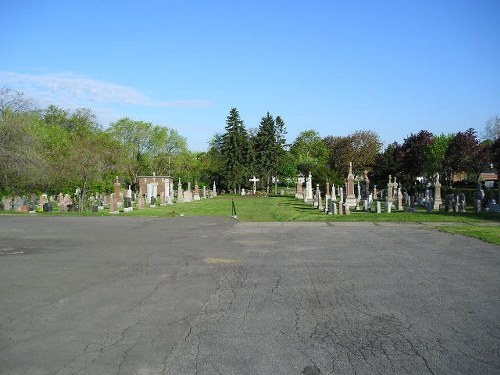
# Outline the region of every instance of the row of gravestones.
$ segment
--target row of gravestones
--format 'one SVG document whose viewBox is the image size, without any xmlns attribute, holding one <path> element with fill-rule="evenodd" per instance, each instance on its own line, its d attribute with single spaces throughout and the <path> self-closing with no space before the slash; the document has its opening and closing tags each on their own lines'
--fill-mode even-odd
<svg viewBox="0 0 500 375">
<path fill-rule="evenodd" d="M 394 208 L 398 211 L 404 211 L 403 200 L 409 212 L 414 212 L 416 205 L 425 207 L 428 213 L 437 210 L 447 212 L 466 212 L 466 201 L 465 194 L 448 194 L 442 200 L 440 190 L 439 175 L 437 175 L 434 186 L 434 195 L 430 189 L 426 190 L 425 197 L 421 194 L 415 197 L 401 191 L 401 186 L 397 184 L 396 179 L 392 180 L 390 175 L 387 189 L 382 191 L 381 197 L 385 202 L 376 201 L 376 213 L 391 212 L 396 201 L 397 205 Z M 363 210 L 371 213 L 373 205 L 373 197 L 377 197 L 377 191 L 375 186 L 373 194 L 369 194 L 369 181 L 366 170 L 365 172 L 363 190 L 363 195 L 358 182 L 358 197 L 353 196 L 352 192 L 353 187 L 347 186 L 347 191 L 351 191 L 351 197 L 348 193 L 345 197 L 343 188 L 338 188 L 339 196 L 338 202 L 333 184 L 330 196 L 330 189 L 328 181 L 326 186 L 325 205 L 322 204 L 321 193 L 318 184 L 315 192 L 312 191 L 312 177 L 310 172 L 308 178 L 302 179 L 298 179 L 296 198 L 301 199 L 328 214 L 349 214 L 351 207 L 355 205 L 355 209 L 359 211 Z M 478 184 L 474 198 L 474 212 L 480 212 L 484 203 L 484 192 L 480 184 Z M 490 200 L 485 208 L 491 212 L 500 212 L 500 205 L 494 200 Z M 352 180 L 352 172 L 350 167 L 348 179 Z M 306 181 L 306 188 L 303 192 L 302 183 Z"/>
</svg>

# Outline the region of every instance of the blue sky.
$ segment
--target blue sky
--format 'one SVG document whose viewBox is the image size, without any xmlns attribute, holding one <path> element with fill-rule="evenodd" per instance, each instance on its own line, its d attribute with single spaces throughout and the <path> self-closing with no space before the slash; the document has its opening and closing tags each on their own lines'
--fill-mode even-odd
<svg viewBox="0 0 500 375">
<path fill-rule="evenodd" d="M 248 129 L 256 127 L 267 111 L 284 119 L 290 143 L 302 130 L 315 129 L 322 135 L 348 135 L 357 130 L 374 130 L 384 143 L 402 142 L 404 138 L 423 129 L 437 134 L 461 131 L 473 127 L 481 134 L 487 119 L 500 113 L 500 0 L 327 1 L 216 1 L 138 1 L 76 1 L 2 0 L 0 4 L 3 31 L 0 46 L 0 86 L 22 91 L 36 100 L 41 108 L 51 103 L 67 109 L 91 107 L 104 127 L 124 116 L 174 128 L 187 139 L 191 150 L 203 151 L 214 134 L 224 132 L 225 121 L 230 109 L 236 106 Z"/>
</svg>

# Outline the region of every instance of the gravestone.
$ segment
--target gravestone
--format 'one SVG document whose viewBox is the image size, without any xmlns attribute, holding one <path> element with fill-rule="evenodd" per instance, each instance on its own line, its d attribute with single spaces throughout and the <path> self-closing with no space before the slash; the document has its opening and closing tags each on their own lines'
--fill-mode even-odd
<svg viewBox="0 0 500 375">
<path fill-rule="evenodd" d="M 326 180 L 325 194 L 325 198 L 326 197 L 330 198 L 330 184 L 328 178 Z"/>
<path fill-rule="evenodd" d="M 440 205 L 442 204 L 441 191 L 441 185 L 439 181 L 439 173 L 437 173 L 436 176 L 435 182 L 434 201 L 434 209 L 440 210 L 439 209 Z"/>
<path fill-rule="evenodd" d="M 304 177 L 301 173 L 297 178 L 297 182 L 296 193 L 295 195 L 296 199 L 304 199 L 303 186 L 302 186 L 304 182 Z"/>
<path fill-rule="evenodd" d="M 2 200 L 3 210 L 6 211 L 10 211 L 12 208 L 12 198 L 10 197 L 4 197 Z"/>
<path fill-rule="evenodd" d="M 191 190 L 191 185 L 189 181 L 188 184 L 187 190 L 186 190 L 183 192 L 184 202 L 187 203 L 192 201 L 193 199 L 192 191 Z"/>
<path fill-rule="evenodd" d="M 126 195 L 124 199 L 124 206 L 123 211 L 126 212 L 130 212 L 133 210 L 132 203 L 132 195 L 131 186 L 129 185 L 127 190 Z"/>
<path fill-rule="evenodd" d="M 321 194 L 319 186 L 319 184 L 317 184 L 316 189 L 317 202 L 317 206 L 319 210 L 323 210 L 324 208 L 322 204 Z"/>
<path fill-rule="evenodd" d="M 43 210 L 43 206 L 47 203 L 48 203 L 48 198 L 47 194 L 41 194 L 39 201 L 39 208 L 40 206 Z"/>
<path fill-rule="evenodd" d="M 401 188 L 399 185 L 397 192 L 397 210 L 400 211 L 404 211 L 403 204 L 403 196 L 401 192 Z"/>
<path fill-rule="evenodd" d="M 177 192 L 177 203 L 184 203 L 184 197 L 182 185 L 180 178 L 179 179 L 179 180 Z"/>
<path fill-rule="evenodd" d="M 336 192 L 335 184 L 333 183 L 332 182 L 331 198 L 333 201 L 337 201 Z"/>
<path fill-rule="evenodd" d="M 216 184 L 215 180 L 213 183 L 212 196 L 212 197 L 216 197 L 217 195 Z"/>
<path fill-rule="evenodd" d="M 381 207 L 381 203 L 382 202 L 378 201 L 376 203 L 376 213 L 379 214 L 382 212 Z"/>
<path fill-rule="evenodd" d="M 392 211 L 392 202 L 387 202 L 386 205 L 386 211 L 387 213 L 391 213 Z"/>
<path fill-rule="evenodd" d="M 111 214 L 115 214 L 119 213 L 117 198 L 116 200 L 115 195 L 116 197 L 115 193 L 113 193 L 111 194 L 109 212 Z"/>
<path fill-rule="evenodd" d="M 137 209 L 139 210 L 144 209 L 145 205 L 145 198 L 141 191 L 140 193 L 139 191 L 139 195 L 137 199 Z"/>
<path fill-rule="evenodd" d="M 434 204 L 433 199 L 431 195 L 431 191 L 428 189 L 427 189 L 425 194 L 425 203 L 426 211 L 427 213 L 431 213 L 433 210 Z"/>
<path fill-rule="evenodd" d="M 347 190 L 346 192 L 347 194 L 345 202 L 347 206 L 354 207 L 358 204 L 357 203 L 356 197 L 354 191 L 354 175 L 352 169 L 352 162 L 350 162 L 349 165 L 349 169 L 347 179 Z"/>
<path fill-rule="evenodd" d="M 198 185 L 196 181 L 195 184 L 193 199 L 195 201 L 199 201 L 201 199 L 200 196 L 199 186 Z"/>
<path fill-rule="evenodd" d="M 121 184 L 118 179 L 118 176 L 116 176 L 114 184 L 114 198 L 116 201 L 117 207 L 121 207 L 123 203 L 123 198 L 121 192 Z"/>
<path fill-rule="evenodd" d="M 464 193 L 460 193 L 459 195 L 458 193 L 457 202 L 458 202 L 457 211 L 462 213 L 465 212 L 466 212 L 466 198 Z"/>
<path fill-rule="evenodd" d="M 202 199 L 206 199 L 207 197 L 207 191 L 206 186 L 203 186 L 202 193 Z"/>
<path fill-rule="evenodd" d="M 485 194 L 483 189 L 482 188 L 481 183 L 477 183 L 476 186 L 476 191 L 474 195 L 474 200 L 475 198 L 474 204 L 474 208 L 475 212 L 480 212 L 482 207 L 482 203 L 485 197 Z"/>
<path fill-rule="evenodd" d="M 350 215 L 350 206 L 346 203 L 344 203 L 344 207 L 345 213 L 346 215 Z"/>
<path fill-rule="evenodd" d="M 392 177 L 393 176 L 389 175 L 389 181 L 387 184 L 387 191 L 386 202 L 393 202 L 394 198 L 394 185 L 392 181 Z"/>
<path fill-rule="evenodd" d="M 306 180 L 306 190 L 304 196 L 304 202 L 308 204 L 313 204 L 314 202 L 313 192 L 312 187 L 312 177 L 311 172 L 309 172 L 309 176 Z"/>
</svg>

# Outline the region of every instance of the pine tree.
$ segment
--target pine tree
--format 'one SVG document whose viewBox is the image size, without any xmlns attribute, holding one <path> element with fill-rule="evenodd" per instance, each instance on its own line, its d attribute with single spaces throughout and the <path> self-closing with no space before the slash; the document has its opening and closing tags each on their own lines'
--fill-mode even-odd
<svg viewBox="0 0 500 375">
<path fill-rule="evenodd" d="M 258 171 L 266 182 L 267 193 L 269 193 L 270 180 L 272 176 L 277 176 L 277 172 L 283 159 L 285 152 L 283 148 L 285 143 L 284 134 L 286 134 L 285 125 L 281 117 L 277 116 L 276 121 L 268 111 L 266 116 L 262 117 L 258 131 L 255 140 L 255 144 L 256 166 Z"/>
<path fill-rule="evenodd" d="M 224 166 L 223 175 L 226 185 L 230 190 L 239 187 L 248 180 L 251 163 L 251 155 L 249 139 L 243 120 L 240 119 L 239 113 L 236 108 L 232 108 L 229 115 L 226 120 L 225 134 L 223 134 L 222 139 L 221 152 L 223 159 Z"/>
</svg>

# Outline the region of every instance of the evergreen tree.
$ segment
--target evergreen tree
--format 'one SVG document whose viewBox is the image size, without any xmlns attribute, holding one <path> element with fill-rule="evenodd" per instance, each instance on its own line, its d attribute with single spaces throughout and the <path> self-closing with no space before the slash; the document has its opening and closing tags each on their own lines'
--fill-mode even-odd
<svg viewBox="0 0 500 375">
<path fill-rule="evenodd" d="M 285 153 L 284 148 L 285 140 L 284 136 L 286 133 L 285 125 L 281 117 L 277 116 L 276 121 L 268 111 L 266 116 L 262 117 L 258 131 L 255 138 L 254 146 L 256 158 L 256 169 L 266 182 L 267 193 L 269 193 L 270 180 L 272 176 L 276 176 L 284 157 Z"/>
<path fill-rule="evenodd" d="M 236 108 L 232 108 L 229 115 L 226 120 L 225 132 L 222 137 L 221 148 L 221 153 L 223 161 L 223 175 L 226 186 L 231 190 L 238 187 L 247 182 L 249 174 L 251 170 L 251 154 L 249 138 L 243 122 L 240 118 L 239 112 Z"/>
</svg>

